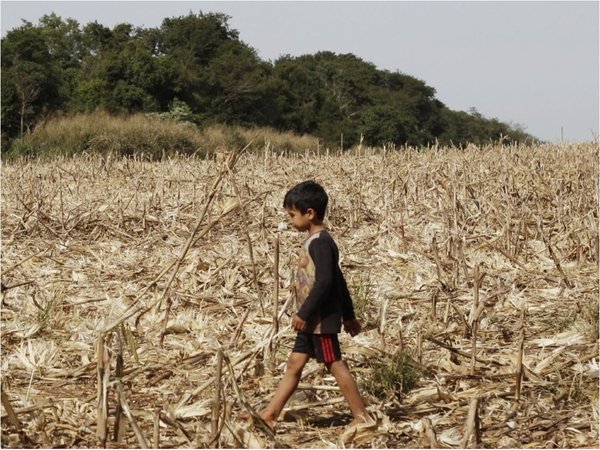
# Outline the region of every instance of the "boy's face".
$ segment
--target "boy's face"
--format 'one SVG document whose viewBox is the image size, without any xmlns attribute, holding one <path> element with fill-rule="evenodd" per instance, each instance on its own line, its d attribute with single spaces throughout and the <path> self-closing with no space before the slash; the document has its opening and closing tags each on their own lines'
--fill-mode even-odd
<svg viewBox="0 0 600 450">
<path fill-rule="evenodd" d="M 291 225 L 298 231 L 307 231 L 309 230 L 316 215 L 314 210 L 310 207 L 304 214 L 298 209 L 294 207 L 292 208 L 285 208 L 290 218 Z"/>
</svg>

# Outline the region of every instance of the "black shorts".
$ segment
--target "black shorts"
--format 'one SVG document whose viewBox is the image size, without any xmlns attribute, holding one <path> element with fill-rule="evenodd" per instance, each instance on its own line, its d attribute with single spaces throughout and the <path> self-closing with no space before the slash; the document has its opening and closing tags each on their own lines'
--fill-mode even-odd
<svg viewBox="0 0 600 450">
<path fill-rule="evenodd" d="M 315 334 L 302 332 L 298 332 L 294 346 L 292 351 L 294 352 L 307 354 L 311 357 L 316 358 L 317 362 L 328 364 L 342 359 L 341 351 L 337 334 Z"/>
</svg>

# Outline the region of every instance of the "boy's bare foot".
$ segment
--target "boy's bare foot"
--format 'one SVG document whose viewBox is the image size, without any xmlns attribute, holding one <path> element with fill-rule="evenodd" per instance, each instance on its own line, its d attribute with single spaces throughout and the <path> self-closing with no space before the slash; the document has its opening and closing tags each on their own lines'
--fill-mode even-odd
<svg viewBox="0 0 600 450">
<path fill-rule="evenodd" d="M 342 443 L 347 444 L 361 438 L 365 436 L 364 432 L 365 433 L 371 433 L 379 427 L 378 422 L 370 417 L 368 416 L 361 416 L 351 421 L 347 426 L 340 434 L 340 438 Z"/>
<path fill-rule="evenodd" d="M 354 418 L 346 427 L 341 434 L 347 435 L 345 434 L 351 433 L 359 428 L 369 428 L 376 425 L 377 422 L 369 416 L 359 416 L 361 417 Z"/>
<path fill-rule="evenodd" d="M 264 423 L 272 433 L 274 433 L 275 419 L 274 419 L 263 411 L 258 413 L 258 417 L 260 417 Z M 262 425 L 250 412 L 245 412 L 240 415 L 240 419 L 248 421 L 255 424 Z"/>
<path fill-rule="evenodd" d="M 259 416 L 272 431 L 274 431 L 275 424 L 276 422 L 274 418 L 270 415 L 262 411 L 258 413 Z"/>
<path fill-rule="evenodd" d="M 353 419 L 349 424 L 348 423 L 347 429 L 361 425 L 371 425 L 375 423 L 375 421 L 369 416 L 364 416 L 364 415 Z"/>
</svg>

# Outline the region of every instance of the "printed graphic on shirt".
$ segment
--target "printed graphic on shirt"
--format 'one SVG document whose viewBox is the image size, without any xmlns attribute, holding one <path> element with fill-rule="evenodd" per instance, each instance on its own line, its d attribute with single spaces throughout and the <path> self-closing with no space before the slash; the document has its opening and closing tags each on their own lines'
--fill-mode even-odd
<svg viewBox="0 0 600 450">
<path fill-rule="evenodd" d="M 300 309 L 308 296 L 315 283 L 315 266 L 308 251 L 310 243 L 319 236 L 319 233 L 315 233 L 306 240 L 301 249 L 299 255 L 297 272 L 296 273 L 295 288 L 297 308 Z M 312 320 L 311 323 L 307 324 L 309 328 L 315 324 Z M 319 327 L 312 332 L 319 332 Z"/>
</svg>

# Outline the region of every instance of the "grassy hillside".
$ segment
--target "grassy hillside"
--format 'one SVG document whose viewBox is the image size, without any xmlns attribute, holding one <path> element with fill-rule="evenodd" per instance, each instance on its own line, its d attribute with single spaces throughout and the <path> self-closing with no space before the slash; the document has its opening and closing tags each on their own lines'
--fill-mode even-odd
<svg viewBox="0 0 600 450">
<path fill-rule="evenodd" d="M 318 140 L 313 137 L 280 132 L 267 128 L 247 128 L 215 125 L 202 128 L 193 124 L 145 114 L 118 116 L 98 112 L 91 114 L 82 114 L 54 119 L 39 125 L 29 134 L 13 142 L 10 153 L 6 157 L 30 156 L 51 157 L 56 155 L 69 156 L 83 153 L 92 154 L 109 154 L 128 156 L 135 155 L 154 160 L 177 155 L 193 155 L 204 157 L 212 153 L 242 146 L 255 137 L 252 149 L 262 149 L 266 146 L 276 151 L 300 152 L 309 149 L 318 149 Z"/>
</svg>

